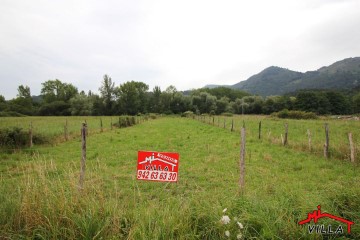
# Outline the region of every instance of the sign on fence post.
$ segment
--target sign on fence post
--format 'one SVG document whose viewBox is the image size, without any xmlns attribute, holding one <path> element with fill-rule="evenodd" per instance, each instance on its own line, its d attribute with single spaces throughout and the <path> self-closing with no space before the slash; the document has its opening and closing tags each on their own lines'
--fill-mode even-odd
<svg viewBox="0 0 360 240">
<path fill-rule="evenodd" d="M 160 152 L 150 151 L 138 151 L 137 174 L 137 179 L 140 180 L 156 181 L 167 182 L 178 182 L 179 153 Z"/>
</svg>

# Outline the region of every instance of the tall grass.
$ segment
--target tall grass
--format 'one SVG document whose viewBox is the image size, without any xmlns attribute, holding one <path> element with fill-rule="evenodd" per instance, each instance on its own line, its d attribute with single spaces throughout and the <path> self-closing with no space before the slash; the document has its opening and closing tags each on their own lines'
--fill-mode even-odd
<svg viewBox="0 0 360 240">
<path fill-rule="evenodd" d="M 297 225 L 298 221 L 306 218 L 307 214 L 321 204 L 322 210 L 348 219 L 358 223 L 360 214 L 359 188 L 357 183 L 360 179 L 357 167 L 345 162 L 320 158 L 315 155 L 258 140 L 247 120 L 246 124 L 249 128 L 247 141 L 245 193 L 239 196 L 238 180 L 239 176 L 238 166 L 240 138 L 238 134 L 189 119 L 179 118 L 163 118 L 128 128 L 117 129 L 88 137 L 88 155 L 84 190 L 79 191 L 78 184 L 80 163 L 81 143 L 77 140 L 70 141 L 51 147 L 36 146 L 31 152 L 26 151 L 10 154 L 3 154 L 0 163 L 0 238 L 20 239 L 24 238 L 47 239 L 228 239 L 224 232 L 229 231 L 231 239 L 236 239 L 237 234 L 241 231 L 244 239 L 258 238 L 263 239 L 309 239 L 335 238 L 340 236 L 309 235 L 304 227 Z M 176 151 L 180 153 L 179 183 L 172 183 L 136 181 L 136 159 L 138 150 Z M 360 238 L 360 227 L 356 223 L 352 228 L 352 234 L 341 236 L 353 239 Z M 231 220 L 226 226 L 220 222 L 225 207 Z M 244 228 L 240 230 L 237 221 L 243 224 Z"/>
</svg>

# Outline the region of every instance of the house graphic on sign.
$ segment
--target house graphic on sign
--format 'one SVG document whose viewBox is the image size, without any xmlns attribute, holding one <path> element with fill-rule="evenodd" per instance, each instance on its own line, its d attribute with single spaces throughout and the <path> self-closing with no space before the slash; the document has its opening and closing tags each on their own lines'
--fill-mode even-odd
<svg viewBox="0 0 360 240">
<path fill-rule="evenodd" d="M 351 225 L 355 223 L 353 222 L 337 216 L 325 212 L 321 212 L 321 206 L 319 205 L 317 206 L 318 210 L 314 210 L 313 212 L 308 213 L 308 218 L 299 222 L 299 225 L 302 225 L 308 223 L 312 220 L 313 220 L 315 224 L 317 223 L 318 219 L 323 218 L 328 218 L 333 219 L 340 222 L 347 224 L 347 232 L 350 233 L 351 231 Z"/>
<path fill-rule="evenodd" d="M 154 156 L 154 153 L 151 153 L 153 154 L 149 157 L 145 157 L 145 160 L 141 162 L 138 163 L 141 164 L 149 164 L 151 165 L 152 163 L 157 161 L 162 162 L 171 166 L 172 167 L 172 171 L 174 171 L 174 167 L 177 165 L 173 163 L 169 161 L 168 161 L 165 159 L 158 158 Z"/>
</svg>

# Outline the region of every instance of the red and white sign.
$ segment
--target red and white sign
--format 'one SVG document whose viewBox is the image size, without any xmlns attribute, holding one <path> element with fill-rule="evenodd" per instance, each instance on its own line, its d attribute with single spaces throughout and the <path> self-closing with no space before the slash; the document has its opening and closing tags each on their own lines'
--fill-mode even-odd
<svg viewBox="0 0 360 240">
<path fill-rule="evenodd" d="M 179 157 L 179 153 L 158 152 L 138 151 L 137 174 L 137 179 L 140 180 L 158 181 L 167 182 L 177 182 L 178 178 Z"/>
</svg>

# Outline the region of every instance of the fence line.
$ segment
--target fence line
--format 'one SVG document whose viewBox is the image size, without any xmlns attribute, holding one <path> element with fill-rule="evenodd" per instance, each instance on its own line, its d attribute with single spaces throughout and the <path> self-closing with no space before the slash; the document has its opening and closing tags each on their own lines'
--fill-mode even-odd
<svg viewBox="0 0 360 240">
<path fill-rule="evenodd" d="M 341 158 L 345 158 L 350 159 L 351 162 L 356 162 L 357 154 L 356 143 L 354 143 L 353 138 L 351 133 L 351 137 L 348 136 L 349 145 L 342 144 L 335 149 L 330 148 L 330 141 L 329 124 L 327 123 L 324 124 L 325 130 L 325 144 L 323 144 L 323 150 L 319 145 L 321 143 L 318 143 L 313 146 L 313 135 L 310 129 L 305 129 L 303 134 L 307 135 L 306 142 L 304 142 L 296 136 L 296 140 L 292 141 L 292 145 L 289 145 L 289 140 L 291 140 L 291 136 L 289 139 L 289 124 L 284 122 L 284 130 L 283 134 L 280 134 L 280 138 L 271 137 L 271 132 L 270 128 L 267 132 L 267 139 L 272 143 L 279 143 L 281 140 L 281 144 L 290 146 L 295 149 L 299 149 L 300 148 L 303 152 L 305 148 L 312 153 L 319 154 L 323 154 L 323 157 L 330 158 L 330 153 L 332 157 Z M 223 117 L 223 126 L 220 126 L 220 116 L 218 116 L 218 127 L 222 127 L 231 131 L 240 132 L 241 134 L 241 129 L 236 131 L 234 125 L 235 127 L 236 122 L 228 117 Z M 260 141 L 261 137 L 262 129 L 263 122 L 259 120 L 258 131 L 258 135 L 257 137 Z M 344 150 L 346 147 L 348 150 L 346 153 Z M 227 124 L 231 124 L 228 128 Z M 200 116 L 202 118 L 206 116 Z M 213 126 L 217 126 L 214 123 Z M 330 152 L 330 150 L 333 151 L 335 152 Z M 320 140 L 318 138 L 317 142 Z"/>
</svg>

